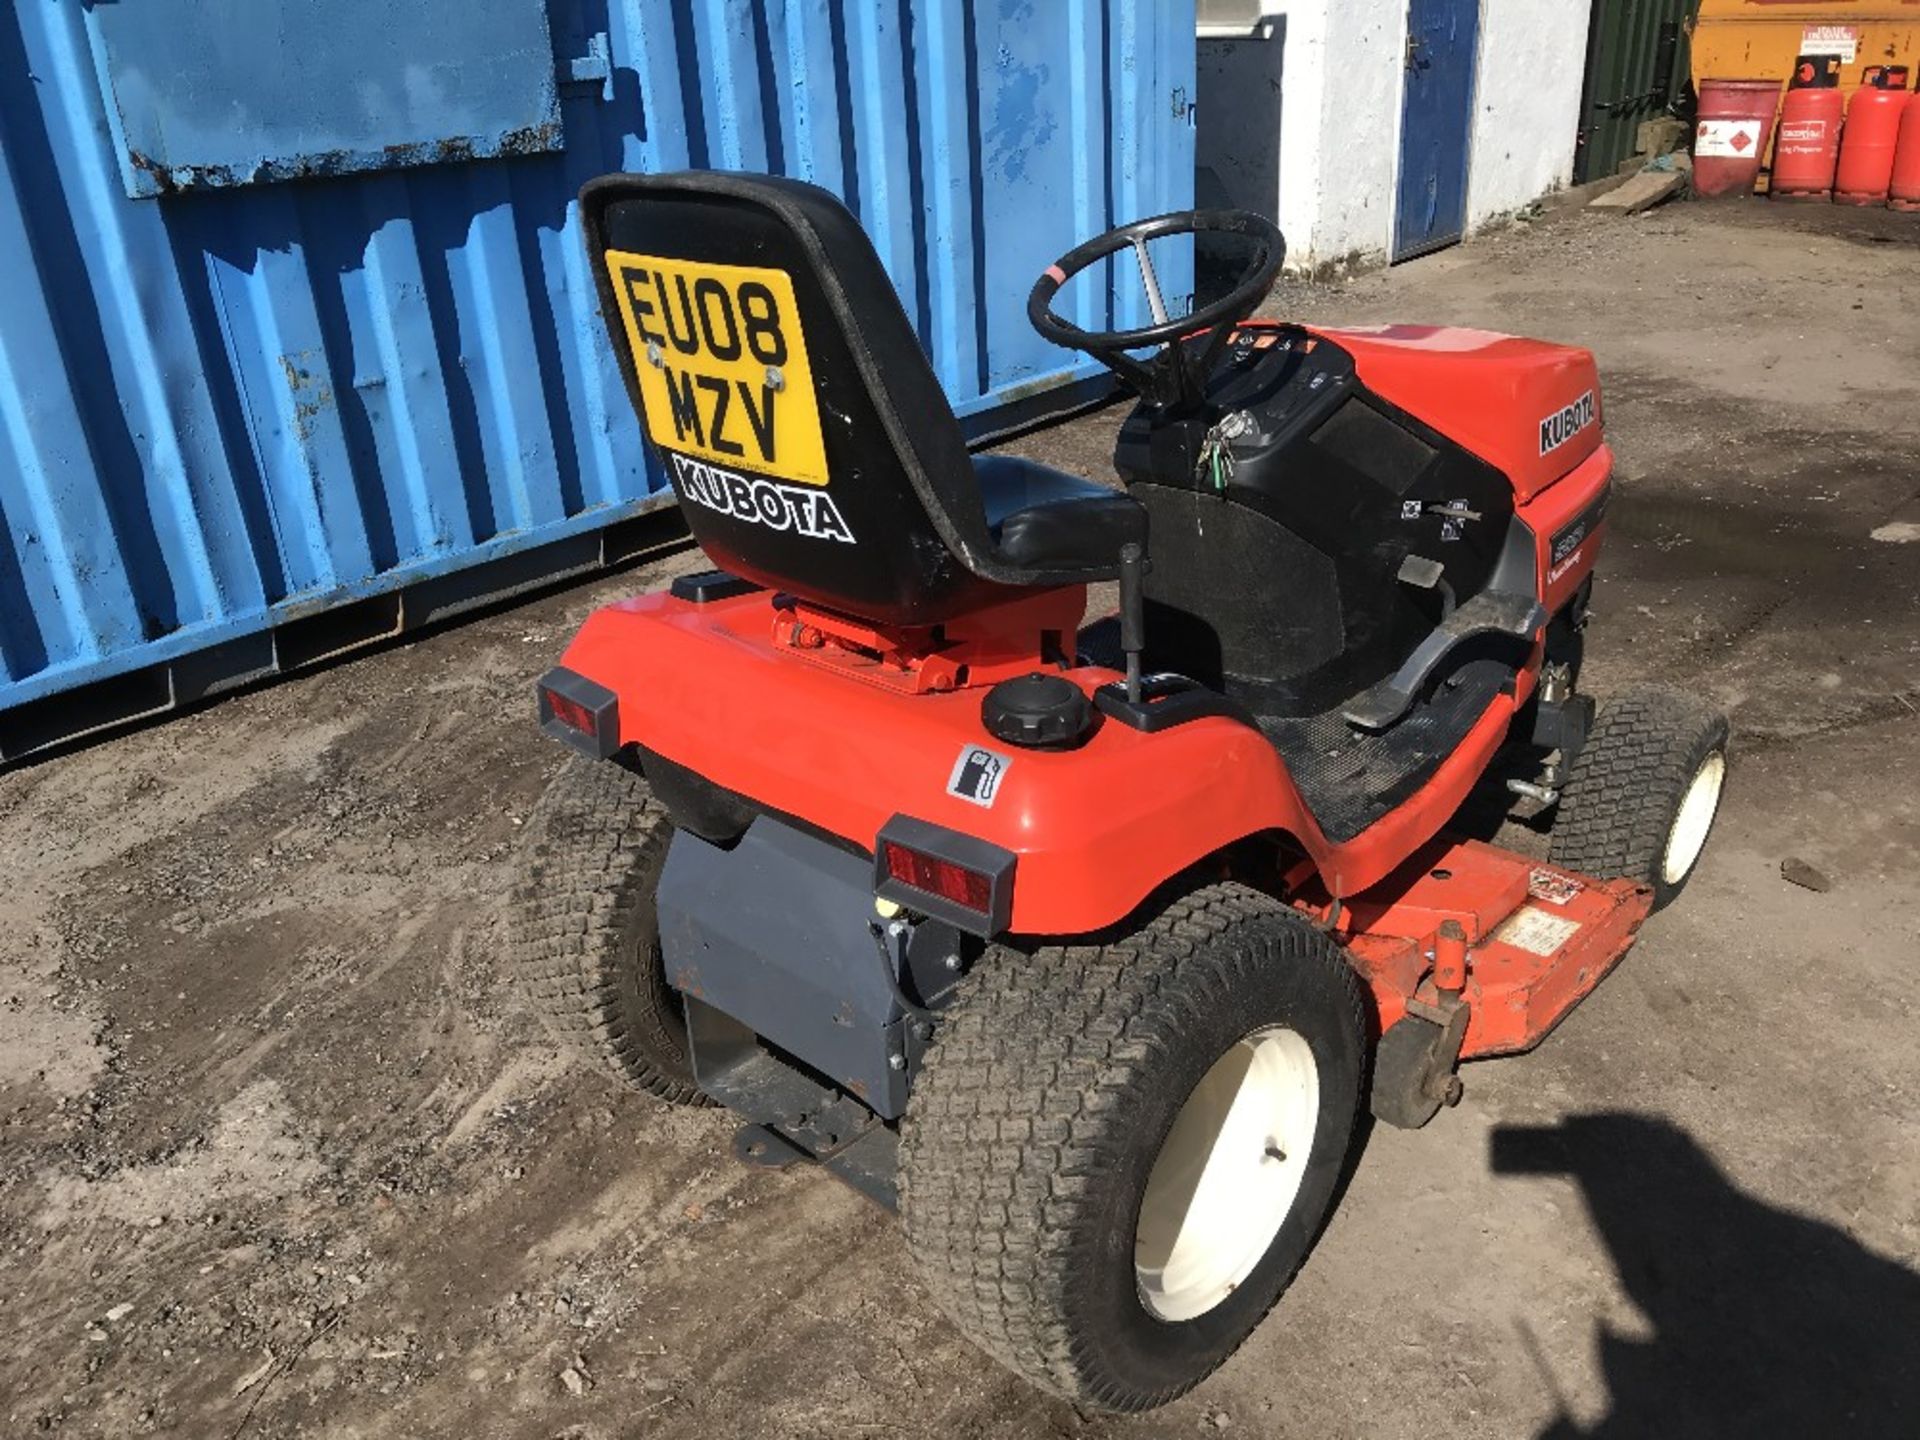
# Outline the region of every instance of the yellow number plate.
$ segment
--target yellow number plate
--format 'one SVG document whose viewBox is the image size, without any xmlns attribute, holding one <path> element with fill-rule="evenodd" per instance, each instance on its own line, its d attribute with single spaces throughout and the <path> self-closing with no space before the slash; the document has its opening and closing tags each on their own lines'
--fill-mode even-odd
<svg viewBox="0 0 1920 1440">
<path fill-rule="evenodd" d="M 608 250 L 606 258 L 636 368 L 649 436 L 661 448 L 802 483 L 825 486 L 828 479 L 822 432 L 805 341 L 789 275 L 777 269 L 712 264 Z"/>
</svg>

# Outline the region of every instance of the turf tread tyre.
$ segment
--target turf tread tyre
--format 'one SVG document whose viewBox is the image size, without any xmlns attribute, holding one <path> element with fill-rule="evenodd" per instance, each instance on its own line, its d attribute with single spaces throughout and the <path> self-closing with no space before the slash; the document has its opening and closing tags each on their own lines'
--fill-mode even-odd
<svg viewBox="0 0 1920 1440">
<path fill-rule="evenodd" d="M 1685 886 L 1698 862 L 1677 883 L 1667 883 L 1661 872 L 1676 814 L 1693 778 L 1710 755 L 1727 749 L 1730 728 L 1725 717 L 1710 705 L 1684 692 L 1647 686 L 1625 693 L 1607 704 L 1573 765 L 1553 820 L 1550 857 L 1556 866 L 1603 879 L 1632 879 L 1653 887 L 1655 910 L 1671 902 Z"/>
<path fill-rule="evenodd" d="M 674 827 L 642 777 L 615 763 L 570 757 L 534 810 L 511 903 L 508 953 L 523 1001 L 567 1052 L 627 1085 L 678 1104 L 711 1104 L 694 1083 L 683 1025 L 658 960 L 654 893 Z"/>
<path fill-rule="evenodd" d="M 902 1127 L 901 1216 L 916 1266 L 937 1303 L 970 1339 L 1031 1382 L 1075 1402 L 1118 1411 L 1144 1411 L 1176 1399 L 1223 1362 L 1279 1298 L 1316 1237 L 1337 1186 L 1337 1174 L 1314 1181 L 1318 1209 L 1297 1202 L 1305 1235 L 1263 1298 L 1253 1293 L 1280 1242 L 1245 1283 L 1250 1319 L 1186 1374 L 1153 1376 L 1114 1361 L 1076 1292 L 1087 1271 L 1086 1236 L 1119 1229 L 1102 1199 L 1102 1179 L 1139 1161 L 1141 1114 L 1156 1080 L 1204 1011 L 1228 1013 L 1269 966 L 1302 966 L 1332 999 L 1339 1076 L 1320 1061 L 1326 1094 L 1320 1125 L 1338 1152 L 1335 1173 L 1345 1165 L 1364 1087 L 1365 1015 L 1360 984 L 1338 947 L 1289 908 L 1248 887 L 1221 882 L 1175 898 L 1132 934 L 1105 942 L 1046 946 L 1029 955 L 994 946 L 970 974 L 959 1002 L 936 1034 Z M 1130 1226 L 1107 1246 L 1123 1248 L 1131 1279 L 1133 1235 Z M 1149 1165 L 1166 1127 L 1162 1123 L 1144 1157 Z"/>
</svg>

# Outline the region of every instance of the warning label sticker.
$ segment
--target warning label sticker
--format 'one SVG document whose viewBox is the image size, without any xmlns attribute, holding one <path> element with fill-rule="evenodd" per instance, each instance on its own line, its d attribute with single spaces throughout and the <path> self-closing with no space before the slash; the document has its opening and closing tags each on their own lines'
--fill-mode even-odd
<svg viewBox="0 0 1920 1440">
<path fill-rule="evenodd" d="M 1726 120 L 1704 119 L 1698 123 L 1695 150 L 1696 157 L 1743 158 L 1754 156 L 1759 149 L 1763 121 L 1756 119 L 1742 119 Z"/>
<path fill-rule="evenodd" d="M 1805 26 L 1799 52 L 1803 55 L 1836 55 L 1846 64 L 1852 64 L 1857 57 L 1860 34 L 1858 27 L 1846 25 L 1827 24 Z"/>
<path fill-rule="evenodd" d="M 1557 905 L 1565 905 L 1587 888 L 1582 882 L 1569 875 L 1544 868 L 1534 868 L 1529 875 L 1529 897 Z"/>
<path fill-rule="evenodd" d="M 1551 956 L 1561 949 L 1580 927 L 1578 922 L 1551 913 L 1534 905 L 1526 905 L 1509 917 L 1492 935 L 1493 940 L 1540 957 Z"/>
</svg>

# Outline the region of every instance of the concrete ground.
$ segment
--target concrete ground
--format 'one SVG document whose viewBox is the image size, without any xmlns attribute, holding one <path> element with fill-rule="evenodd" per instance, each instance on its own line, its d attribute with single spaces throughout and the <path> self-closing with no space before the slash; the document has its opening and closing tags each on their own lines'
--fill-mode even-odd
<svg viewBox="0 0 1920 1440">
<path fill-rule="evenodd" d="M 505 992 L 498 916 L 522 820 L 561 758 L 529 725 L 529 684 L 591 607 L 694 565 L 690 557 L 548 597 L 0 778 L 0 1433 L 81 1436 L 549 1437 L 1160 1436 L 1226 1431 L 1270 1437 L 1920 1434 L 1920 1020 L 1909 988 L 1920 932 L 1920 219 L 1740 204 L 1670 207 L 1633 221 L 1561 215 L 1402 269 L 1284 295 L 1281 309 L 1322 321 L 1424 320 L 1514 329 L 1596 349 L 1621 473 L 1587 675 L 1597 693 L 1656 679 L 1708 694 L 1733 716 L 1736 766 L 1716 839 L 1683 902 L 1651 923 L 1627 963 L 1534 1055 L 1471 1068 L 1464 1104 L 1421 1132 L 1376 1131 L 1344 1204 L 1290 1294 L 1237 1358 L 1184 1402 L 1138 1421 L 1083 1416 L 1014 1382 L 959 1338 L 918 1289 L 894 1224 L 828 1178 L 738 1168 L 724 1115 L 671 1111 L 565 1068 Z M 1097 472 L 1120 413 L 1110 409 L 1018 444 Z M 1787 856 L 1832 877 L 1824 894 L 1782 881 Z"/>
</svg>

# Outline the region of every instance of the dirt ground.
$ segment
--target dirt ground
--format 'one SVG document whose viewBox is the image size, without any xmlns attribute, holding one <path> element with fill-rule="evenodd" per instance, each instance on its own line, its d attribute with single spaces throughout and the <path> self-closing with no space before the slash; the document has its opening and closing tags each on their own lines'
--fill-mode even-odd
<svg viewBox="0 0 1920 1440">
<path fill-rule="evenodd" d="M 671 1111 L 564 1067 L 504 992 L 499 917 L 521 822 L 562 756 L 530 726 L 529 685 L 592 607 L 696 564 L 690 556 L 548 597 L 0 778 L 0 1430 L 9 1436 L 626 1437 L 1462 1436 L 1920 1434 L 1920 1016 L 1908 985 L 1920 928 L 1920 219 L 1740 204 L 1670 207 L 1634 221 L 1556 215 L 1405 268 L 1283 295 L 1281 309 L 1321 321 L 1430 320 L 1528 332 L 1596 349 L 1621 473 L 1587 676 L 1596 693 L 1654 678 L 1709 694 L 1734 717 L 1736 765 L 1718 836 L 1685 900 L 1652 922 L 1626 964 L 1534 1055 L 1470 1068 L 1464 1104 L 1421 1132 L 1375 1131 L 1346 1200 L 1291 1293 L 1234 1362 L 1182 1403 L 1138 1421 L 1085 1416 L 1023 1388 L 966 1345 L 918 1290 L 893 1223 L 826 1177 L 739 1168 L 724 1115 Z M 1121 412 L 1110 409 L 1017 445 L 1097 473 Z M 1782 881 L 1790 855 L 1832 877 L 1825 894 Z"/>
</svg>

